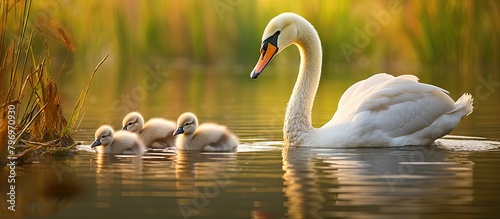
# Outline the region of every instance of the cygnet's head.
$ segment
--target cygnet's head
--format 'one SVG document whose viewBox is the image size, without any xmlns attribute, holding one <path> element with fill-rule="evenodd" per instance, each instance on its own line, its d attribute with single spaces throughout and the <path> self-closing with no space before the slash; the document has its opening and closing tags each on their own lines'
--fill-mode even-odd
<svg viewBox="0 0 500 219">
<path fill-rule="evenodd" d="M 112 143 L 113 139 L 114 131 L 112 127 L 108 125 L 103 125 L 96 130 L 95 135 L 95 141 L 91 144 L 91 148 L 93 148 L 100 145 L 106 146 Z"/>
<path fill-rule="evenodd" d="M 308 37 L 307 31 L 310 31 L 311 24 L 304 18 L 296 14 L 288 12 L 285 12 L 275 17 L 269 22 L 264 31 L 262 38 L 262 44 L 260 50 L 261 55 L 257 64 L 251 73 L 251 78 L 255 80 L 264 69 L 274 56 L 290 45 L 296 42 L 297 38 L 302 37 Z M 301 31 L 306 31 L 306 33 L 301 33 Z"/>
<path fill-rule="evenodd" d="M 144 124 L 144 120 L 142 115 L 138 112 L 131 112 L 125 116 L 122 122 L 123 128 L 122 126 L 122 130 L 126 130 L 131 132 L 138 133 L 141 131 Z"/>
<path fill-rule="evenodd" d="M 190 112 L 186 112 L 179 116 L 177 123 L 178 128 L 177 129 L 173 134 L 174 136 L 180 134 L 189 134 L 194 133 L 198 125 L 198 120 L 195 114 L 194 114 Z"/>
</svg>

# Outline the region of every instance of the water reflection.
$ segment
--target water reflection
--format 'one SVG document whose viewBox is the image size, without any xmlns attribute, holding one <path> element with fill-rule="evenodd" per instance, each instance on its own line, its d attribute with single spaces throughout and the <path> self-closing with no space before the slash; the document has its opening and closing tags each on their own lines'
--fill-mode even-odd
<svg viewBox="0 0 500 219">
<path fill-rule="evenodd" d="M 84 152 L 72 159 L 54 162 L 45 162 L 19 167 L 19 182 L 16 186 L 19 217 L 47 215 L 53 218 L 80 218 L 129 217 L 152 218 L 322 218 L 333 217 L 372 218 L 391 218 L 431 216 L 449 218 L 454 217 L 483 218 L 495 215 L 498 193 L 499 175 L 494 171 L 498 168 L 499 152 L 455 152 L 429 147 L 377 148 L 350 149 L 296 148 L 281 151 L 281 147 L 267 146 L 263 142 L 260 147 L 243 145 L 238 153 L 203 153 L 178 151 L 174 153 L 149 153 L 142 157 L 124 156 L 109 156 Z"/>
<path fill-rule="evenodd" d="M 319 172 L 323 171 L 323 169 L 315 165 L 321 163 L 320 159 L 312 155 L 309 150 L 293 149 L 283 150 L 283 172 L 284 186 L 283 190 L 288 200 L 285 204 L 287 208 L 287 217 L 294 218 L 320 218 L 319 212 L 324 206 L 326 199 L 321 191 L 320 184 L 321 179 L 316 176 L 322 175 Z M 330 169 L 329 173 L 332 174 L 331 185 L 338 185 L 338 179 L 334 177 L 336 174 L 337 169 Z M 337 194 L 332 194 L 331 200 L 336 200 Z"/>
<path fill-rule="evenodd" d="M 49 215 L 58 212 L 70 203 L 80 198 L 84 191 L 83 183 L 79 181 L 78 175 L 75 170 L 75 164 L 71 159 L 47 158 L 33 164 L 19 165 L 15 167 L 15 181 L 6 181 L 9 173 L 4 171 L 9 167 L 3 169 L 0 173 L 0 178 L 2 182 L 0 185 L 0 198 L 2 201 L 0 213 L 7 218 L 18 218 Z M 13 206 L 12 210 L 7 208 Z M 12 199 L 12 203 L 8 202 Z M 12 195 L 6 193 L 11 193 Z"/>
<path fill-rule="evenodd" d="M 138 191 L 141 191 L 145 185 L 143 177 L 143 162 L 141 157 L 131 156 L 117 156 L 105 154 L 97 154 L 96 163 L 96 170 L 95 184 L 97 188 L 97 200 L 95 203 L 95 207 L 100 208 L 108 208 L 112 207 L 112 204 L 116 197 L 140 195 L 146 195 L 144 194 L 138 194 Z M 118 186 L 125 189 L 121 190 L 116 189 Z"/>
<path fill-rule="evenodd" d="M 395 213 L 412 214 L 425 212 L 432 213 L 438 213 L 444 210 L 448 212 L 459 212 L 464 205 L 470 205 L 473 200 L 473 171 L 474 163 L 464 157 L 451 157 L 448 152 L 426 147 L 406 150 L 396 149 L 347 149 L 343 150 L 305 149 L 296 148 L 283 151 L 283 165 L 284 193 L 288 200 L 286 204 L 287 210 L 285 217 L 302 218 L 343 217 L 347 216 L 360 217 L 370 217 L 383 215 L 388 216 Z"/>
<path fill-rule="evenodd" d="M 175 167 L 176 186 L 176 193 L 178 208 L 183 218 L 187 218 L 195 216 L 199 216 L 203 213 L 205 214 L 211 211 L 206 209 L 211 201 L 219 195 L 230 183 L 230 172 L 235 172 L 237 153 L 204 153 L 184 151 L 177 151 Z"/>
</svg>

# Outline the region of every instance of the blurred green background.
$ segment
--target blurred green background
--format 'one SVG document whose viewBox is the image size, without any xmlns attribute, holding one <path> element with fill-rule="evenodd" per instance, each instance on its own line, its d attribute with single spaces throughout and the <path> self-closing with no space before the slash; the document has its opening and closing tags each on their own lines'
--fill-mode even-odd
<svg viewBox="0 0 500 219">
<path fill-rule="evenodd" d="M 258 59 L 262 33 L 269 20 L 280 13 L 290 11 L 302 15 L 317 28 L 322 42 L 324 56 L 322 82 L 317 97 L 328 99 L 315 102 L 313 122 L 320 125 L 331 118 L 340 95 L 349 85 L 379 72 L 387 72 L 395 75 L 415 74 L 424 82 L 434 84 L 449 90 L 454 100 L 466 91 L 475 95 L 477 108 L 481 114 L 481 102 L 487 102 L 496 107 L 482 107 L 492 113 L 499 104 L 498 91 L 500 87 L 500 1 L 453 1 L 359 0 L 355 1 L 225 0 L 151 0 L 147 1 L 131 0 L 40 0 L 32 2 L 31 19 L 45 37 L 50 48 L 51 68 L 53 75 L 58 78 L 63 102 L 71 104 L 78 98 L 79 90 L 83 89 L 93 68 L 106 54 L 110 55 L 94 79 L 85 108 L 87 113 L 120 117 L 132 110 L 139 110 L 151 116 L 156 115 L 174 118 L 182 111 L 202 111 L 204 116 L 214 118 L 219 115 L 232 115 L 224 106 L 241 104 L 246 102 L 264 105 L 267 103 L 281 107 L 269 114 L 270 108 L 255 113 L 279 115 L 280 120 L 298 70 L 299 55 L 296 49 L 284 50 L 270 65 L 257 85 L 248 76 Z M 46 47 L 39 34 L 34 34 L 34 54 L 47 55 Z M 95 121 L 84 120 L 83 127 L 96 127 Z M 97 123 L 118 122 L 119 118 L 97 122 Z M 484 120 L 471 118 L 479 123 L 491 120 L 486 116 Z M 282 119 L 276 127 L 279 132 Z"/>
<path fill-rule="evenodd" d="M 416 1 L 394 0 L 366 1 L 315 1 L 191 0 L 182 1 L 162 0 L 139 1 L 135 0 L 84 1 L 54 0 L 42 0 L 34 2 L 31 18 L 41 20 L 60 19 L 73 36 L 76 49 L 71 56 L 73 60 L 71 69 L 89 68 L 106 53 L 110 53 L 115 62 L 134 64 L 154 63 L 160 60 L 167 63 L 183 61 L 200 64 L 249 65 L 254 63 L 258 54 L 261 34 L 268 21 L 279 13 L 287 11 L 298 13 L 310 21 L 316 28 L 320 35 L 325 55 L 325 67 L 340 65 L 364 67 L 369 66 L 381 68 L 406 69 L 397 65 L 416 67 L 432 67 L 454 65 L 461 65 L 472 70 L 471 63 L 481 63 L 480 67 L 496 69 L 498 67 L 500 27 L 499 5 L 498 1 Z M 342 48 L 342 44 L 356 47 L 355 51 L 348 62 Z M 53 57 L 66 55 L 65 46 L 57 50 L 52 48 Z M 355 43 L 356 37 L 360 35 L 359 29 L 368 39 L 366 43 Z M 127 71 L 123 64 L 119 71 Z"/>
</svg>

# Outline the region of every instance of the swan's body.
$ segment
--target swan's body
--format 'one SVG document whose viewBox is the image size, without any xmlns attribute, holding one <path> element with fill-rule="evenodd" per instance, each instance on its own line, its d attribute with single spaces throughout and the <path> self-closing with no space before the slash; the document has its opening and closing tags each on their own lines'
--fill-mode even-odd
<svg viewBox="0 0 500 219">
<path fill-rule="evenodd" d="M 168 120 L 160 118 L 155 118 L 149 119 L 145 124 L 143 116 L 137 112 L 131 112 L 125 116 L 122 122 L 123 127 L 122 130 L 126 130 L 138 134 L 145 146 L 153 148 L 159 148 L 174 147 L 176 138 L 173 134 L 177 127 L 175 122 Z"/>
<path fill-rule="evenodd" d="M 174 134 L 175 135 L 179 135 L 176 141 L 176 148 L 179 150 L 210 151 L 235 151 L 239 143 L 238 137 L 232 133 L 224 126 L 213 123 L 205 123 L 198 126 L 198 118 L 192 113 L 187 112 L 181 115 L 177 120 L 178 128 Z"/>
<path fill-rule="evenodd" d="M 262 39 L 261 57 L 250 77 L 256 79 L 272 58 L 289 45 L 294 44 L 299 48 L 301 59 L 299 74 L 286 110 L 283 132 L 285 146 L 346 147 L 381 146 L 425 145 L 433 143 L 435 139 L 442 137 L 452 131 L 463 117 L 471 113 L 473 109 L 473 100 L 471 94 L 464 94 L 455 102 L 447 95 L 447 91 L 435 86 L 418 82 L 418 78 L 411 75 L 405 75 L 396 77 L 386 74 L 377 74 L 365 80 L 360 81 L 348 88 L 339 101 L 338 108 L 332 119 L 320 128 L 313 128 L 311 124 L 311 112 L 315 95 L 320 81 L 322 58 L 321 44 L 318 34 L 314 28 L 307 20 L 293 13 L 283 13 L 272 19 L 266 27 Z"/>
<path fill-rule="evenodd" d="M 125 131 L 114 131 L 112 127 L 107 125 L 103 125 L 96 130 L 95 135 L 95 141 L 91 144 L 91 148 L 98 146 L 103 146 L 103 149 L 99 151 L 99 153 L 110 154 L 128 154 L 141 155 L 145 153 L 146 149 L 143 143 L 137 134 Z"/>
</svg>

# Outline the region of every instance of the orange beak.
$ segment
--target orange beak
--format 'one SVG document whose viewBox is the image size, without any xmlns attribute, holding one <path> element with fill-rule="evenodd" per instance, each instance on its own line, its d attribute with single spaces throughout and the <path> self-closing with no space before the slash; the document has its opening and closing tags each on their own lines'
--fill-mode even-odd
<svg viewBox="0 0 500 219">
<path fill-rule="evenodd" d="M 253 71 L 252 72 L 251 77 L 252 79 L 256 79 L 258 76 L 264 69 L 267 65 L 272 59 L 278 50 L 279 49 L 275 46 L 269 43 L 266 51 L 261 50 L 261 54 L 260 58 L 257 63 Z"/>
<path fill-rule="evenodd" d="M 267 39 L 263 41 L 262 46 L 260 51 L 261 53 L 260 57 L 255 67 L 251 73 L 250 77 L 255 80 L 277 53 L 278 51 L 277 42 L 277 38 L 280 33 L 279 31 Z"/>
</svg>

